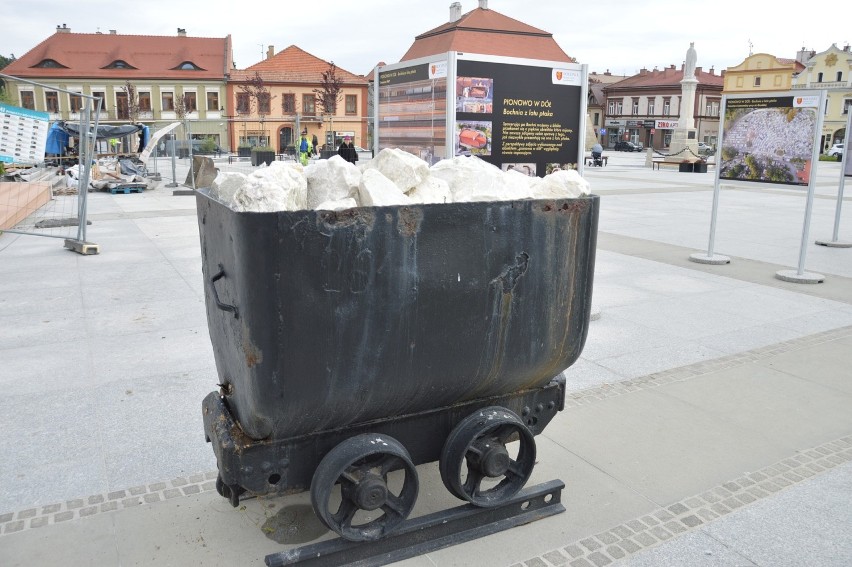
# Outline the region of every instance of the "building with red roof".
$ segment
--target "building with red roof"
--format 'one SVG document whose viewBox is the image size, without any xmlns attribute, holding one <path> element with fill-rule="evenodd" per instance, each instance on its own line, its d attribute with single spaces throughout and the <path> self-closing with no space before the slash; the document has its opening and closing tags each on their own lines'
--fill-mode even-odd
<svg viewBox="0 0 852 567">
<path fill-rule="evenodd" d="M 356 146 L 367 146 L 368 82 L 366 78 L 336 66 L 292 44 L 276 54 L 270 45 L 265 59 L 243 70 L 235 70 L 230 75 L 227 88 L 229 107 L 235 111 L 228 117 L 232 125 L 231 134 L 232 146 L 271 146 L 279 153 L 283 153 L 293 146 L 302 131 L 307 131 L 309 141 L 316 135 L 319 145 L 336 148 L 343 137 L 349 134 Z M 325 108 L 322 102 L 323 81 L 327 82 L 332 70 L 340 88 L 334 108 Z M 337 132 L 337 140 L 331 141 L 331 131 Z"/>
<path fill-rule="evenodd" d="M 227 135 L 225 99 L 225 82 L 233 67 L 231 37 L 217 38 L 190 37 L 179 27 L 175 36 L 126 35 L 110 29 L 109 33 L 74 33 L 63 24 L 51 35 L 5 68 L 3 73 L 39 83 L 11 82 L 9 90 L 20 106 L 49 113 L 52 120 L 77 121 L 85 99 L 72 93 L 99 96 L 102 100 L 101 123 L 120 124 L 135 120 L 144 123 L 155 130 L 177 119 L 176 103 L 180 97 L 186 104 L 194 138 L 213 137 L 216 142 L 224 145 Z M 128 82 L 136 92 L 138 105 L 129 104 L 127 88 Z M 123 149 L 130 152 L 138 148 L 132 147 Z M 138 116 L 132 116 L 138 106 Z"/>
</svg>

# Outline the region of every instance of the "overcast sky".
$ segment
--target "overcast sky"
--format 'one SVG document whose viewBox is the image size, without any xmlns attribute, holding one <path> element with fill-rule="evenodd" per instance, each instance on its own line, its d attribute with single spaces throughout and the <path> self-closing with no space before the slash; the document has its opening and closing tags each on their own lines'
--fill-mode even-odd
<svg viewBox="0 0 852 567">
<path fill-rule="evenodd" d="M 277 52 L 292 44 L 358 75 L 369 72 L 377 62 L 397 63 L 419 34 L 448 22 L 450 0 L 336 0 L 284 2 L 206 0 L 202 3 L 167 0 L 148 0 L 136 3 L 78 0 L 73 1 L 29 0 L 4 11 L 0 29 L 0 54 L 21 56 L 54 32 L 57 25 L 66 24 L 73 32 L 90 33 L 116 31 L 120 34 L 174 35 L 179 26 L 195 37 L 232 37 L 234 57 L 238 69 L 258 62 L 271 44 Z M 695 42 L 699 66 L 720 70 L 739 63 L 753 50 L 791 59 L 802 46 L 821 52 L 834 43 L 841 47 L 852 40 L 847 0 L 816 2 L 795 11 L 792 2 L 758 2 L 746 0 L 596 0 L 488 0 L 488 8 L 553 34 L 561 48 L 593 71 L 632 75 L 643 67 L 650 69 L 682 64 L 690 42 Z M 478 0 L 462 0 L 462 14 L 478 7 Z"/>
</svg>

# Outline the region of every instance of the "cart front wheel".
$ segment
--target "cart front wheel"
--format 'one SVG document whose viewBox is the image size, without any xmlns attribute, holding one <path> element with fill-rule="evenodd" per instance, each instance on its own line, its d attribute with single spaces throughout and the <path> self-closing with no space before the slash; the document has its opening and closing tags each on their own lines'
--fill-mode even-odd
<svg viewBox="0 0 852 567">
<path fill-rule="evenodd" d="M 497 506 L 514 496 L 524 485 L 530 476 L 535 463 L 536 448 L 533 434 L 515 413 L 505 408 L 494 406 L 478 410 L 461 421 L 453 430 L 445 443 L 440 459 L 439 468 L 444 485 L 455 496 L 481 507 Z M 516 440 L 518 444 L 515 455 L 515 448 L 506 446 Z"/>
<path fill-rule="evenodd" d="M 389 436 L 376 434 L 362 434 L 346 440 L 335 447 L 322 459 L 313 476 L 311 484 L 311 501 L 316 514 L 327 527 L 349 541 L 368 541 L 377 540 L 392 532 L 407 518 L 413 508 L 419 489 L 417 473 L 408 452 L 401 443 Z M 339 496 L 334 489 L 336 484 L 340 485 Z"/>
</svg>

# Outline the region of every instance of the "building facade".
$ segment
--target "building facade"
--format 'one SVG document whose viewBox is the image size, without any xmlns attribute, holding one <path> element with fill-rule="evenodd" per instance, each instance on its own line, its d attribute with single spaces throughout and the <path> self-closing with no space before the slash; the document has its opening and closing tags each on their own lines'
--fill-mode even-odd
<svg viewBox="0 0 852 567">
<path fill-rule="evenodd" d="M 351 136 L 354 145 L 367 146 L 368 110 L 368 82 L 366 78 L 337 67 L 333 69 L 334 77 L 341 82 L 335 109 L 324 109 L 320 101 L 324 74 L 330 74 L 333 64 L 310 54 L 296 46 L 292 45 L 275 55 L 273 46 L 269 46 L 266 59 L 243 70 L 234 71 L 229 78 L 227 86 L 227 97 L 233 112 L 226 117 L 229 124 L 232 147 L 270 146 L 278 153 L 291 152 L 300 132 L 307 131 L 309 141 L 316 135 L 318 145 L 336 148 L 344 136 Z M 257 86 L 261 86 L 261 95 L 257 96 Z M 336 132 L 337 139 L 332 140 L 331 132 Z"/>
<path fill-rule="evenodd" d="M 723 94 L 756 93 L 771 91 L 789 91 L 792 87 L 793 77 L 805 69 L 805 65 L 798 60 L 790 59 L 782 59 L 766 53 L 758 53 L 748 56 L 741 64 L 725 69 Z"/>
<path fill-rule="evenodd" d="M 821 153 L 829 149 L 832 144 L 842 142 L 845 136 L 847 122 L 852 102 L 852 53 L 848 44 L 841 50 L 833 43 L 829 49 L 812 55 L 805 64 L 805 69 L 792 79 L 792 90 L 823 89 L 827 91 L 827 104 L 821 136 Z"/>
<path fill-rule="evenodd" d="M 682 92 L 683 66 L 679 69 L 672 65 L 662 70 L 641 69 L 639 73 L 615 83 L 602 87 L 605 98 L 603 146 L 611 148 L 619 141 L 629 141 L 662 151 L 669 147 L 674 129 L 678 127 Z M 695 98 L 694 125 L 686 125 L 698 129 L 698 140 L 713 146 L 717 143 L 723 79 L 723 74 L 717 75 L 712 67 L 708 72 L 696 66 L 695 77 L 698 81 Z"/>
<path fill-rule="evenodd" d="M 48 112 L 52 120 L 79 121 L 84 102 L 83 98 L 60 90 L 96 96 L 102 99 L 102 109 L 98 119 L 101 124 L 125 124 L 134 121 L 148 125 L 152 132 L 178 119 L 179 98 L 186 102 L 186 118 L 190 120 L 192 138 L 199 139 L 212 137 L 216 143 L 225 146 L 227 142 L 227 123 L 222 119 L 227 113 L 225 79 L 233 67 L 230 35 L 224 38 L 200 38 L 187 36 L 185 30 L 179 28 L 176 36 L 147 36 L 119 34 L 115 31 L 94 34 L 74 33 L 64 25 L 53 34 L 4 69 L 6 74 L 40 83 L 46 87 L 10 81 L 9 89 L 21 107 Z M 128 91 L 135 91 L 137 100 L 130 100 Z M 123 151 L 136 151 L 134 146 Z"/>
</svg>

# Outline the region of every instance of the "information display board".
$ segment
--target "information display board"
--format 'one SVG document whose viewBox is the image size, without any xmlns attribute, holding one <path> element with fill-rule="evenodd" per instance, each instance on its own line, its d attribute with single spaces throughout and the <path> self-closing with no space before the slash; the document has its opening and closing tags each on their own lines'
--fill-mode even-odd
<svg viewBox="0 0 852 567">
<path fill-rule="evenodd" d="M 49 127 L 49 114 L 28 109 L 0 104 L 0 163 L 34 164 L 42 162 L 44 159 L 47 135 Z"/>
<path fill-rule="evenodd" d="M 720 179 L 808 186 L 812 170 L 812 160 L 816 141 L 820 97 L 815 95 L 793 96 L 731 97 L 726 98 L 721 144 Z"/>
</svg>

